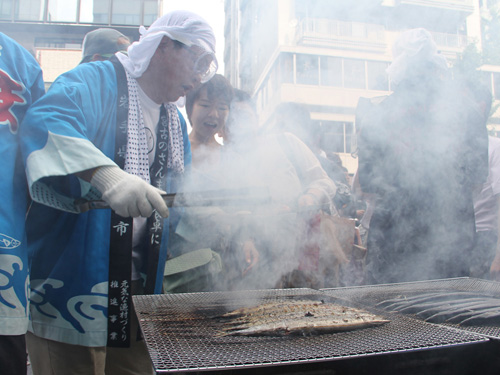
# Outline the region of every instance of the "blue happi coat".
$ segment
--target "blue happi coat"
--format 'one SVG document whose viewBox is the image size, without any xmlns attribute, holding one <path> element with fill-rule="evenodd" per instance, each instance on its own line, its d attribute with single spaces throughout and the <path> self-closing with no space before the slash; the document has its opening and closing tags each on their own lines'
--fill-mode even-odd
<svg viewBox="0 0 500 375">
<path fill-rule="evenodd" d="M 0 194 L 2 201 L 0 212 L 0 335 L 20 335 L 26 333 L 28 325 L 28 280 L 29 268 L 25 232 L 25 216 L 28 203 L 28 195 L 25 174 L 19 147 L 19 127 L 26 111 L 33 102 L 45 93 L 42 72 L 39 65 L 30 53 L 13 40 L 0 32 L 0 152 L 2 177 L 0 181 Z"/>
<path fill-rule="evenodd" d="M 111 213 L 109 209 L 93 210 L 79 214 L 74 199 L 82 198 L 99 199 L 100 193 L 85 182 L 75 177 L 74 173 L 106 165 L 114 165 L 117 105 L 123 105 L 126 101 L 118 92 L 115 71 L 111 61 L 83 64 L 59 77 L 42 100 L 38 101 L 28 113 L 23 124 L 25 137 L 23 148 L 30 191 L 34 199 L 45 204 L 37 204 L 32 207 L 27 220 L 32 266 L 31 289 L 31 329 L 38 336 L 67 343 L 88 346 L 105 346 L 107 338 L 107 300 Z M 164 230 L 159 262 L 156 292 L 160 292 L 164 264 L 166 259 L 168 230 Z M 185 120 L 179 112 L 183 134 L 185 165 L 192 160 Z M 176 192 L 176 177 L 172 171 L 167 171 L 167 192 Z M 163 227 L 168 228 L 168 218 Z"/>
</svg>

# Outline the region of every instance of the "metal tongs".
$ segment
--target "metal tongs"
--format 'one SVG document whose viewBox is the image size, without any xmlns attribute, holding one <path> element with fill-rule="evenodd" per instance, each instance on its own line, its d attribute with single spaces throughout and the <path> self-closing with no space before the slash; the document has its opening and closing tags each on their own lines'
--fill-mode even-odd
<svg viewBox="0 0 500 375">
<path fill-rule="evenodd" d="M 192 207 L 229 206 L 246 207 L 250 208 L 257 205 L 268 204 L 271 202 L 271 196 L 268 187 L 251 187 L 247 188 L 214 190 L 179 193 L 173 193 L 161 194 L 168 207 Z M 106 209 L 111 207 L 103 200 L 94 200 L 76 199 L 75 204 L 79 209 L 81 213 L 96 209 Z"/>
</svg>

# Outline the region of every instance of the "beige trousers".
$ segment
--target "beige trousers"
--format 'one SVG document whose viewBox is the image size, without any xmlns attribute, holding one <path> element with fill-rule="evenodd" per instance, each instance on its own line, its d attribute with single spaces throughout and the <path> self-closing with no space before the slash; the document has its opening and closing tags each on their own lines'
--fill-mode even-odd
<svg viewBox="0 0 500 375">
<path fill-rule="evenodd" d="M 33 375 L 148 375 L 155 374 L 144 340 L 136 341 L 133 333 L 130 348 L 88 347 L 68 344 L 42 338 L 28 332 L 26 339 Z M 135 324 L 131 324 L 132 330 Z"/>
<path fill-rule="evenodd" d="M 39 337 L 30 332 L 25 336 L 32 369 L 34 375 L 150 375 L 155 373 L 144 340 L 137 341 L 138 323 L 137 316 L 132 311 L 131 330 L 131 346 L 127 348 L 93 347 L 88 347 L 63 343 Z M 132 289 L 133 294 L 135 289 L 133 284 Z"/>
</svg>

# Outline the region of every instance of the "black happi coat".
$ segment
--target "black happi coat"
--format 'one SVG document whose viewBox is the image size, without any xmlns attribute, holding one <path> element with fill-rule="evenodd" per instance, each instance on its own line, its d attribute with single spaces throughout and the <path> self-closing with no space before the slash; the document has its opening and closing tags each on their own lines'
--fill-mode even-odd
<svg viewBox="0 0 500 375">
<path fill-rule="evenodd" d="M 367 283 L 383 283 L 466 276 L 475 229 L 472 191 L 475 184 L 480 184 L 486 179 L 488 172 L 488 144 L 486 128 L 483 117 L 464 86 L 456 82 L 441 84 L 420 82 L 415 84 L 401 84 L 395 92 L 376 104 L 361 101 L 359 107 L 359 178 L 362 190 L 367 193 L 375 193 L 377 197 L 375 210 L 371 219 L 368 240 L 367 271 Z"/>
</svg>

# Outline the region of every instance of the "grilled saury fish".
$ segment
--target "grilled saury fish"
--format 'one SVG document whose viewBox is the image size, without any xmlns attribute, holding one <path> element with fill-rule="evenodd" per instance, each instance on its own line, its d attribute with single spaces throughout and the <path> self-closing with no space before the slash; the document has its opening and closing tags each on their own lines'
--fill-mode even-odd
<svg viewBox="0 0 500 375">
<path fill-rule="evenodd" d="M 305 335 L 317 333 L 324 333 L 351 330 L 369 327 L 387 323 L 386 319 L 363 310 L 322 301 L 302 300 L 292 300 L 288 301 L 279 301 L 262 304 L 251 308 L 243 308 L 231 311 L 219 317 L 223 321 L 222 336 L 235 335 L 251 336 L 299 334 Z"/>
<path fill-rule="evenodd" d="M 496 325 L 500 324 L 500 301 L 497 297 L 473 292 L 430 292 L 428 293 L 420 293 L 415 296 L 401 296 L 378 303 L 377 307 L 390 311 L 396 311 L 408 314 L 413 314 L 429 322 L 436 323 L 448 323 L 464 325 Z"/>
</svg>

